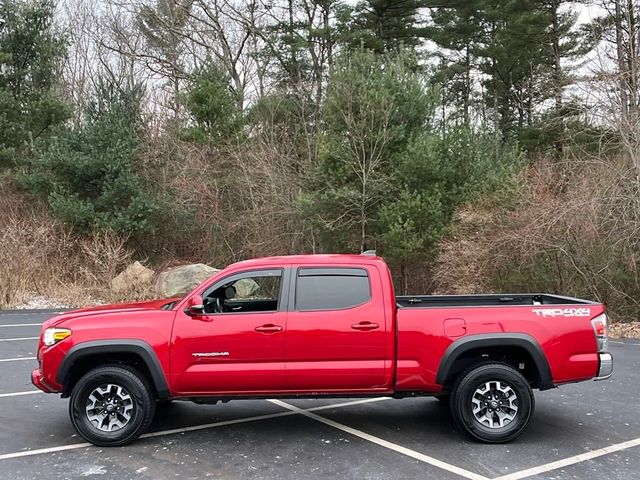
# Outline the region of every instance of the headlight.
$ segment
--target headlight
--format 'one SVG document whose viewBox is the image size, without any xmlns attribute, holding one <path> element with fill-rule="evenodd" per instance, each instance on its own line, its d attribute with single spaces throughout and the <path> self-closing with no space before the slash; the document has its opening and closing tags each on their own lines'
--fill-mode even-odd
<svg viewBox="0 0 640 480">
<path fill-rule="evenodd" d="M 47 328 L 44 333 L 43 337 L 43 341 L 46 346 L 51 346 L 68 337 L 71 335 L 71 330 L 62 328 Z"/>
</svg>

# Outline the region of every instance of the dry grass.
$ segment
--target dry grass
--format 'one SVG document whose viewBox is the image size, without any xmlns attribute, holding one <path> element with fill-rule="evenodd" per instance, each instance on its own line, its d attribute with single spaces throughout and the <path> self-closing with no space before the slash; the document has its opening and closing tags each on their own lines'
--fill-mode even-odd
<svg viewBox="0 0 640 480">
<path fill-rule="evenodd" d="M 636 320 L 640 312 L 640 276 L 637 271 L 640 253 L 640 182 L 631 167 L 620 158 L 555 163 L 541 160 L 522 174 L 513 195 L 474 204 L 458 214 L 453 234 L 443 242 L 442 250 L 433 275 L 439 292 L 472 293 L 491 291 L 544 291 L 594 299 L 607 303 L 612 319 L 627 322 Z"/>
<path fill-rule="evenodd" d="M 121 270 L 132 262 L 133 252 L 126 247 L 126 239 L 108 233 L 94 234 L 85 238 L 78 237 L 66 226 L 54 221 L 43 213 L 44 209 L 30 203 L 28 199 L 18 194 L 5 186 L 0 186 L 0 280 L 0 308 L 10 308 L 26 302 L 34 295 L 40 295 L 58 302 L 74 306 L 131 299 L 140 299 L 152 296 L 151 286 L 117 294 L 111 291 L 110 280 Z"/>
</svg>

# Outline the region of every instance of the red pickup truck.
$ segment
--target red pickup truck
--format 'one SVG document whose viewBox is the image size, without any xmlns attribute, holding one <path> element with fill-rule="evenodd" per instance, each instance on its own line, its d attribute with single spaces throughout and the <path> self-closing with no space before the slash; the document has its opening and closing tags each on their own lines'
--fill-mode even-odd
<svg viewBox="0 0 640 480">
<path fill-rule="evenodd" d="M 157 403 L 176 399 L 205 403 L 242 398 L 384 396 L 400 397 L 429 395 L 448 401 L 454 418 L 460 429 L 478 440 L 490 443 L 506 442 L 518 436 L 528 424 L 534 408 L 533 389 L 546 390 L 566 383 L 609 378 L 613 369 L 612 357 L 607 351 L 607 321 L 603 304 L 549 294 L 441 296 L 395 296 L 390 270 L 379 256 L 366 255 L 308 255 L 256 259 L 233 264 L 200 285 L 184 298 L 81 309 L 56 316 L 43 323 L 38 350 L 39 368 L 32 372 L 32 383 L 43 391 L 69 397 L 70 418 L 79 435 L 100 446 L 124 445 L 134 440 L 150 426 Z"/>
</svg>

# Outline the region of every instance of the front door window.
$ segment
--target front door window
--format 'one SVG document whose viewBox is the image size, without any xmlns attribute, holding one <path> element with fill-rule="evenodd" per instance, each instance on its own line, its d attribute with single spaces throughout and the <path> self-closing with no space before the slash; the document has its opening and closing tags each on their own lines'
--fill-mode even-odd
<svg viewBox="0 0 640 480">
<path fill-rule="evenodd" d="M 203 300 L 206 314 L 244 313 L 278 311 L 282 276 L 280 270 L 267 270 L 234 277 L 224 283 L 215 287 L 204 295 Z"/>
</svg>

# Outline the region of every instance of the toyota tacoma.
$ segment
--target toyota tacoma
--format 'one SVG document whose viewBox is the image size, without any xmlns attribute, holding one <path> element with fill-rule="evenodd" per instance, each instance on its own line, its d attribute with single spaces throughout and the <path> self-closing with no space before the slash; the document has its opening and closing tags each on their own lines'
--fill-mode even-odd
<svg viewBox="0 0 640 480">
<path fill-rule="evenodd" d="M 551 294 L 502 294 L 442 296 L 395 296 L 390 270 L 381 258 L 372 253 L 360 255 L 308 255 L 265 258 L 234 263 L 204 282 L 183 298 L 95 307 L 67 312 L 47 320 L 42 326 L 37 355 L 39 366 L 32 372 L 31 381 L 39 390 L 68 397 L 70 420 L 81 437 L 101 447 L 129 444 L 151 425 L 157 404 L 175 400 L 209 403 L 246 398 L 385 396 L 394 397 L 434 396 L 449 405 L 458 428 L 477 440 L 489 443 L 507 442 L 522 434 L 534 411 L 534 389 L 545 390 L 569 383 L 609 378 L 613 370 L 612 356 L 607 352 L 607 320 L 603 304 Z"/>
</svg>

